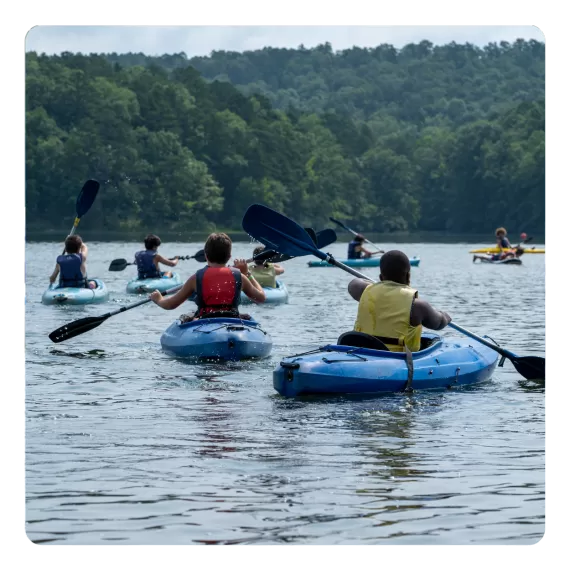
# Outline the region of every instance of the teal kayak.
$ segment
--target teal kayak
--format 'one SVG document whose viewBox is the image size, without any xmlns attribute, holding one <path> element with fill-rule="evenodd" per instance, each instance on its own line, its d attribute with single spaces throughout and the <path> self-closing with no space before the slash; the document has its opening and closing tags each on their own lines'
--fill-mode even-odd
<svg viewBox="0 0 570 570">
<path fill-rule="evenodd" d="M 352 259 L 340 260 L 336 260 L 350 267 L 379 267 L 380 262 L 378 257 L 372 257 L 370 258 Z M 309 261 L 308 264 L 309 267 L 334 267 L 334 266 L 325 261 Z M 420 262 L 420 257 L 414 257 L 409 260 L 411 266 L 419 266 Z"/>
<path fill-rule="evenodd" d="M 270 355 L 272 347 L 272 340 L 268 333 L 262 330 L 256 321 L 231 318 L 205 318 L 182 324 L 179 319 L 167 328 L 161 338 L 161 344 L 164 351 L 179 357 L 187 357 L 197 359 L 215 359 L 229 361 L 238 361 L 243 359 L 262 358 Z"/>
<path fill-rule="evenodd" d="M 96 289 L 73 287 L 59 287 L 53 283 L 44 293 L 42 297 L 42 303 L 48 305 L 80 305 L 102 303 L 107 301 L 109 297 L 109 292 L 103 281 L 99 279 L 89 279 L 95 281 L 97 285 Z"/>
<path fill-rule="evenodd" d="M 409 386 L 412 390 L 453 388 L 490 380 L 500 357 L 495 351 L 472 339 L 441 337 L 432 333 L 425 333 L 422 337 L 422 350 L 413 353 L 413 370 L 410 383 L 405 353 L 343 345 L 330 345 L 302 354 L 284 358 L 273 372 L 274 389 L 283 396 L 292 397 L 308 394 L 352 394 L 402 392 Z"/>
<path fill-rule="evenodd" d="M 182 283 L 182 280 L 179 274 L 173 272 L 172 277 L 163 277 L 148 279 L 135 279 L 128 282 L 126 288 L 127 293 L 132 294 L 139 294 L 150 293 L 156 290 L 160 291 L 162 293 L 169 289 Z"/>
<path fill-rule="evenodd" d="M 289 295 L 287 289 L 285 285 L 281 280 L 276 280 L 277 288 L 263 287 L 266 297 L 265 303 L 274 304 L 278 304 L 287 303 Z M 240 298 L 240 303 L 243 304 L 254 303 L 242 290 Z"/>
</svg>

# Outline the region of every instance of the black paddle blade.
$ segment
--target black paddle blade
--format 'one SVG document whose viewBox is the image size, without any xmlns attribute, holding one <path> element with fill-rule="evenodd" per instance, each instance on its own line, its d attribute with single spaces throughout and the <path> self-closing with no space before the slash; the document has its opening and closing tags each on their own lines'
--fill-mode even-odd
<svg viewBox="0 0 570 570">
<path fill-rule="evenodd" d="M 91 207 L 94 202 L 98 192 L 100 185 L 96 180 L 88 180 L 84 185 L 76 201 L 76 217 L 79 218 L 83 217 Z"/>
<path fill-rule="evenodd" d="M 89 331 L 97 327 L 105 321 L 110 315 L 109 314 L 98 317 L 89 317 L 80 319 L 67 324 L 57 329 L 49 334 L 49 338 L 55 343 L 59 343 Z"/>
<path fill-rule="evenodd" d="M 204 263 L 207 261 L 206 258 L 204 251 L 205 250 L 199 250 L 193 257 L 196 261 L 200 263 Z"/>
<path fill-rule="evenodd" d="M 335 242 L 337 238 L 336 232 L 332 229 L 327 229 L 317 232 L 316 237 L 316 244 L 319 249 L 321 249 Z"/>
<path fill-rule="evenodd" d="M 305 228 L 305 230 L 309 235 L 313 241 L 316 246 L 317 244 L 317 235 L 313 228 Z"/>
<path fill-rule="evenodd" d="M 511 360 L 516 370 L 524 377 L 529 380 L 545 380 L 545 358 L 534 356 L 529 356 L 525 357 L 520 357 L 512 358 Z"/>
<path fill-rule="evenodd" d="M 111 271 L 123 271 L 129 264 L 126 259 L 116 259 L 111 262 L 111 263 L 108 270 Z"/>
<path fill-rule="evenodd" d="M 351 232 L 350 228 L 349 228 L 343 223 L 336 219 L 332 217 L 329 217 L 329 220 L 338 225 L 347 231 Z"/>
</svg>

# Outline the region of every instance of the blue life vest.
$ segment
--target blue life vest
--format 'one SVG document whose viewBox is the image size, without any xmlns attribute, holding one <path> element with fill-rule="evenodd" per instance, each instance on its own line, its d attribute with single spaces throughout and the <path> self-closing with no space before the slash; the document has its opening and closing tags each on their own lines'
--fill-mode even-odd
<svg viewBox="0 0 570 570">
<path fill-rule="evenodd" d="M 143 279 L 158 278 L 163 276 L 154 263 L 154 258 L 157 254 L 157 252 L 153 250 L 144 250 L 136 253 L 135 256 L 135 261 L 137 265 L 138 273 L 138 279 Z"/>
<path fill-rule="evenodd" d="M 502 237 L 504 238 L 501 238 L 501 248 L 509 248 L 510 246 L 508 239 L 506 237 Z"/>
<path fill-rule="evenodd" d="M 348 245 L 348 259 L 360 259 L 362 256 L 362 251 L 355 251 L 356 246 L 362 246 L 361 242 L 359 242 L 355 240 L 352 240 Z"/>
<path fill-rule="evenodd" d="M 87 287 L 87 280 L 81 271 L 81 265 L 83 261 L 82 253 L 73 253 L 71 254 L 65 254 L 57 257 L 57 264 L 59 265 L 60 271 L 59 287 L 78 287 L 80 288 Z"/>
</svg>

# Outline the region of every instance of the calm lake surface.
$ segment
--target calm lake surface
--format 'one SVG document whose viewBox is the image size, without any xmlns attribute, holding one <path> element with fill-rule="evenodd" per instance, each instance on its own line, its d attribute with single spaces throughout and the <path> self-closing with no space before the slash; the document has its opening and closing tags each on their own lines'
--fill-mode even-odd
<svg viewBox="0 0 570 570">
<path fill-rule="evenodd" d="M 137 243 L 90 242 L 89 276 L 103 278 L 112 293 L 108 304 L 83 307 L 42 306 L 41 299 L 61 246 L 54 243 L 27 243 L 26 256 L 26 533 L 36 543 L 67 544 L 534 544 L 543 536 L 545 525 L 545 387 L 520 377 L 509 362 L 497 370 L 492 381 L 469 389 L 359 398 L 339 397 L 284 399 L 273 390 L 271 373 L 282 357 L 325 345 L 353 327 L 357 306 L 345 290 L 351 276 L 335 268 L 307 268 L 309 257 L 286 261 L 284 279 L 290 291 L 289 305 L 256 307 L 250 311 L 274 340 L 272 357 L 258 362 L 198 365 L 171 358 L 161 351 L 159 336 L 178 315 L 196 308 L 191 302 L 174 311 L 164 311 L 151 303 L 114 317 L 92 331 L 61 344 L 52 344 L 47 335 L 62 324 L 85 316 L 99 315 L 137 299 L 124 293 L 126 282 L 136 274 L 133 266 L 120 273 L 107 272 L 113 258 L 131 258 L 140 247 Z M 412 285 L 436 307 L 447 310 L 458 324 L 489 336 L 518 354 L 544 356 L 545 336 L 545 255 L 524 255 L 522 266 L 496 266 L 472 263 L 471 244 L 382 244 L 384 249 L 397 248 L 421 257 L 420 268 L 412 268 Z M 164 243 L 162 255 L 193 255 L 204 243 Z M 184 278 L 202 266 L 187 260 L 178 266 Z M 235 243 L 234 256 L 250 257 L 250 243 Z M 342 260 L 347 244 L 335 244 L 326 249 Z M 369 267 L 362 272 L 376 278 L 379 270 Z"/>
</svg>

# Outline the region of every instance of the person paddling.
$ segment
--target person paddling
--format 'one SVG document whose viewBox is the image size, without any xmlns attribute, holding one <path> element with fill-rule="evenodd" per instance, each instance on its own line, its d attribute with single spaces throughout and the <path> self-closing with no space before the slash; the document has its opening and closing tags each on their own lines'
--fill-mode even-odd
<svg viewBox="0 0 570 570">
<path fill-rule="evenodd" d="M 496 237 L 497 248 L 502 249 L 512 249 L 510 242 L 507 237 L 507 230 L 502 227 L 497 228 L 495 233 Z"/>
<path fill-rule="evenodd" d="M 357 234 L 354 238 L 348 245 L 348 250 L 347 259 L 354 259 L 369 258 L 378 252 L 371 252 L 365 249 L 363 245 L 365 238 L 361 234 Z"/>
<path fill-rule="evenodd" d="M 283 267 L 278 264 L 260 261 L 255 261 L 249 265 L 249 270 L 261 287 L 273 288 L 277 288 L 276 276 L 284 273 L 285 271 Z M 253 254 L 254 257 L 265 250 L 265 246 L 259 246 L 254 249 Z"/>
<path fill-rule="evenodd" d="M 173 258 L 173 260 L 166 259 L 158 253 L 158 247 L 162 244 L 160 239 L 157 235 L 149 234 L 144 239 L 145 250 L 138 251 L 135 255 L 135 260 L 138 271 L 138 279 L 151 279 L 163 277 L 172 277 L 172 272 L 165 272 L 160 270 L 159 263 L 172 267 L 176 266 L 178 262 L 178 257 Z"/>
<path fill-rule="evenodd" d="M 383 342 L 390 351 L 403 352 L 406 348 L 413 352 L 420 351 L 422 326 L 435 330 L 440 330 L 446 327 L 452 319 L 446 312 L 436 310 L 427 302 L 418 298 L 418 291 L 410 286 L 411 265 L 408 258 L 402 251 L 392 250 L 385 253 L 380 260 L 380 282 L 373 284 L 361 278 L 353 279 L 348 286 L 348 292 L 359 304 L 354 330 L 373 336 Z"/>
<path fill-rule="evenodd" d="M 228 317 L 250 319 L 250 315 L 241 315 L 238 310 L 241 290 L 251 299 L 259 303 L 265 302 L 265 294 L 262 288 L 251 273 L 245 259 L 234 259 L 234 267 L 228 267 L 227 264 L 231 257 L 232 247 L 232 240 L 224 233 L 213 233 L 208 238 L 203 249 L 208 264 L 190 277 L 178 292 L 171 296 L 163 297 L 159 291 L 155 291 L 150 295 L 150 299 L 163 309 L 170 310 L 177 308 L 195 292 L 198 309 L 194 315 L 183 315 L 180 321 L 185 322 L 202 318 Z"/>
<path fill-rule="evenodd" d="M 94 290 L 97 286 L 96 282 L 87 280 L 86 262 L 88 251 L 87 246 L 78 234 L 67 236 L 65 243 L 65 253 L 57 257 L 55 269 L 49 279 L 51 285 L 53 284 L 59 275 L 59 281 L 58 288 L 67 287 L 90 288 Z"/>
</svg>

